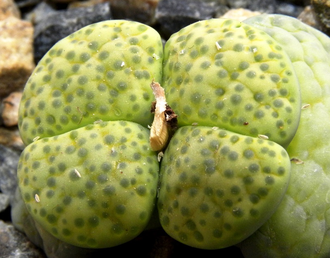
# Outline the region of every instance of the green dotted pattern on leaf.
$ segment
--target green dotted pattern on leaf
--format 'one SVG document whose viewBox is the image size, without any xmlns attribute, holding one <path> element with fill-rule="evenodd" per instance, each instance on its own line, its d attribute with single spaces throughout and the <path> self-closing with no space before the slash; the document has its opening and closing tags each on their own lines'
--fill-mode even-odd
<svg viewBox="0 0 330 258">
<path fill-rule="evenodd" d="M 150 104 L 154 98 L 149 83 L 154 79 L 160 82 L 162 67 L 162 44 L 159 34 L 152 28 L 141 23 L 117 20 L 95 23 L 81 29 L 60 41 L 41 60 L 26 84 L 19 112 L 19 126 L 21 135 L 25 144 L 30 144 L 35 137 L 42 138 L 57 135 L 86 125 L 98 120 L 127 120 L 136 122 L 144 126 L 151 124 L 152 118 L 150 111 Z"/>
<path fill-rule="evenodd" d="M 240 245 L 245 257 L 261 258 L 265 257 L 312 258 L 329 257 L 330 249 L 330 215 L 329 211 L 330 205 L 330 193 L 329 189 L 330 181 L 329 173 L 330 163 L 329 155 L 330 151 L 329 139 L 330 131 L 330 89 L 329 85 L 330 79 L 330 42 L 329 37 L 297 20 L 292 18 L 278 15 L 263 15 L 245 21 L 252 26 L 265 31 L 284 48 L 291 60 L 300 83 L 302 102 L 306 106 L 301 113 L 300 125 L 295 136 L 287 150 L 290 156 L 300 159 L 304 164 L 292 164 L 291 182 L 285 195 L 278 209 L 271 218 L 254 234 Z"/>
<path fill-rule="evenodd" d="M 245 24 L 233 20 L 219 19 L 213 19 L 195 23 L 184 28 L 170 38 L 166 44 L 164 54 L 163 86 L 166 92 L 167 100 L 178 115 L 179 126 L 195 124 L 209 126 L 218 126 L 234 132 L 252 136 L 260 134 L 268 136 L 272 140 L 284 146 L 288 145 L 295 133 L 298 125 L 301 105 L 299 87 L 291 62 L 281 45 L 264 32 Z"/>
<path fill-rule="evenodd" d="M 145 228 L 153 211 L 157 187 L 159 166 L 156 154 L 149 149 L 149 130 L 133 122 L 113 121 L 88 126 L 57 136 L 43 139 L 35 142 L 26 147 L 21 156 L 18 168 L 18 176 L 21 193 L 27 208 L 32 217 L 45 229 L 60 240 L 78 246 L 93 248 L 100 248 L 114 246 L 128 241 L 135 237 Z"/>
<path fill-rule="evenodd" d="M 166 151 L 162 162 L 161 171 L 159 199 L 158 204 L 160 219 L 163 227 L 167 233 L 179 241 L 192 246 L 207 249 L 217 249 L 237 244 L 258 229 L 274 212 L 281 200 L 287 188 L 290 177 L 290 160 L 285 150 L 279 145 L 270 141 L 237 134 L 217 128 L 186 126 L 179 129 L 173 137 Z"/>
</svg>

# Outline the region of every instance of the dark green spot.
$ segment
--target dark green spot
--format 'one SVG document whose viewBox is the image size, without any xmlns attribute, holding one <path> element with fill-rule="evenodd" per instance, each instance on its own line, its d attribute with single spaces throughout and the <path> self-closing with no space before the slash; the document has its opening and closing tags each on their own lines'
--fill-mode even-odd
<svg viewBox="0 0 330 258">
<path fill-rule="evenodd" d="M 238 153 L 234 151 L 230 151 L 232 152 L 229 152 L 228 157 L 231 161 L 236 161 L 238 158 Z"/>
<path fill-rule="evenodd" d="M 253 204 L 257 204 L 258 203 L 260 199 L 258 195 L 256 194 L 251 194 L 249 197 L 249 199 Z"/>
<path fill-rule="evenodd" d="M 283 167 L 279 167 L 277 172 L 278 172 L 279 175 L 284 175 L 285 173 L 285 168 Z"/>
<path fill-rule="evenodd" d="M 226 169 L 224 172 L 224 176 L 227 178 L 233 178 L 234 176 L 234 171 L 231 169 Z"/>
<path fill-rule="evenodd" d="M 265 63 L 264 63 L 260 65 L 260 69 L 263 71 L 267 71 L 269 69 L 269 65 Z"/>
<path fill-rule="evenodd" d="M 275 181 L 275 179 L 271 176 L 266 176 L 265 179 L 266 184 L 273 185 Z"/>
<path fill-rule="evenodd" d="M 75 54 L 76 53 L 72 50 L 70 51 L 66 54 L 66 59 L 70 60 L 74 58 Z"/>
<path fill-rule="evenodd" d="M 266 196 L 268 193 L 268 189 L 264 187 L 262 187 L 258 189 L 258 194 L 261 196 Z"/>
<path fill-rule="evenodd" d="M 217 238 L 221 238 L 223 233 L 222 232 L 222 231 L 218 229 L 214 229 L 212 233 L 213 237 Z"/>
<path fill-rule="evenodd" d="M 73 199 L 69 196 L 65 196 L 63 199 L 63 203 L 64 205 L 68 205 L 71 204 L 72 200 Z"/>
<path fill-rule="evenodd" d="M 52 187 L 56 186 L 56 179 L 53 177 L 51 177 L 47 179 L 47 185 L 48 187 Z"/>
<path fill-rule="evenodd" d="M 119 204 L 121 205 L 117 205 L 115 209 L 116 211 L 116 213 L 121 215 L 125 213 L 126 209 L 125 205 Z"/>
<path fill-rule="evenodd" d="M 120 185 L 125 188 L 127 188 L 130 184 L 129 180 L 126 178 L 124 178 L 120 180 Z"/>
<path fill-rule="evenodd" d="M 241 190 L 239 186 L 235 185 L 231 187 L 231 192 L 234 196 L 235 195 L 239 194 Z"/>
<path fill-rule="evenodd" d="M 279 75 L 275 74 L 273 74 L 272 76 L 271 74 L 271 79 L 274 83 L 278 83 L 280 80 L 281 79 Z"/>
<path fill-rule="evenodd" d="M 239 44 L 235 44 L 233 48 L 234 51 L 238 52 L 242 52 L 244 49 L 244 48 L 243 44 L 237 43 Z"/>
<path fill-rule="evenodd" d="M 184 216 L 189 216 L 190 213 L 189 208 L 188 208 L 184 206 L 180 208 L 182 209 L 179 211 L 181 211 L 181 215 Z"/>
<path fill-rule="evenodd" d="M 78 156 L 82 158 L 86 156 L 88 154 L 88 150 L 85 148 L 80 148 L 78 151 Z"/>
<path fill-rule="evenodd" d="M 115 137 L 112 135 L 108 135 L 104 137 L 104 143 L 108 145 L 113 144 L 115 140 Z"/>
<path fill-rule="evenodd" d="M 254 173 L 258 172 L 260 168 L 258 164 L 251 164 L 248 169 L 249 169 L 250 172 Z"/>
<path fill-rule="evenodd" d="M 89 55 L 91 54 L 84 52 L 86 53 L 82 53 L 80 56 L 80 61 L 85 62 L 89 60 L 91 56 Z"/>
<path fill-rule="evenodd" d="M 111 185 L 106 186 L 103 190 L 104 194 L 108 196 L 114 195 L 116 191 L 115 192 L 115 187 Z"/>
<path fill-rule="evenodd" d="M 47 216 L 47 221 L 51 224 L 53 224 L 57 222 L 57 217 L 55 215 L 51 214 L 50 214 L 48 215 Z"/>
<path fill-rule="evenodd" d="M 254 156 L 254 152 L 253 151 L 248 149 L 249 150 L 245 150 L 243 153 L 244 157 L 248 159 L 252 158 Z"/>
<path fill-rule="evenodd" d="M 224 203 L 226 205 L 224 206 L 231 207 L 232 207 L 233 203 L 233 201 L 229 199 L 226 199 Z"/>
<path fill-rule="evenodd" d="M 234 208 L 232 212 L 233 216 L 238 217 L 242 217 L 244 214 L 243 210 L 240 208 Z"/>
<path fill-rule="evenodd" d="M 146 195 L 147 191 L 145 186 L 138 186 L 136 189 L 137 194 L 141 196 L 142 196 Z"/>
<path fill-rule="evenodd" d="M 199 231 L 195 231 L 194 234 L 194 238 L 199 242 L 203 242 L 204 241 L 204 237 L 203 236 Z"/>
<path fill-rule="evenodd" d="M 59 78 L 63 78 L 65 73 L 64 72 L 62 69 L 59 69 L 56 73 L 56 75 L 55 73 L 56 78 L 61 79 Z"/>
<path fill-rule="evenodd" d="M 82 228 L 85 224 L 85 223 L 84 219 L 80 218 L 76 218 L 74 221 L 74 225 L 79 228 Z"/>
<path fill-rule="evenodd" d="M 89 226 L 93 227 L 97 227 L 99 224 L 99 218 L 97 216 L 93 216 L 89 218 L 88 221 Z"/>
<path fill-rule="evenodd" d="M 206 213 L 209 211 L 209 207 L 208 204 L 204 203 L 200 205 L 200 208 L 201 212 Z"/>
<path fill-rule="evenodd" d="M 246 76 L 251 79 L 255 78 L 256 76 L 256 72 L 254 71 L 251 71 L 247 72 Z"/>
<path fill-rule="evenodd" d="M 239 105 L 241 103 L 242 99 L 242 98 L 241 96 L 237 94 L 233 94 L 230 99 L 232 104 L 235 105 Z"/>
</svg>

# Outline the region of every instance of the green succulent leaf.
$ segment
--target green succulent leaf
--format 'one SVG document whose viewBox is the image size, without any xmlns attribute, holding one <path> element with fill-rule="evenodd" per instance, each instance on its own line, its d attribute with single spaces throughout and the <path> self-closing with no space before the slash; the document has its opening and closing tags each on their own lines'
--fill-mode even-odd
<svg viewBox="0 0 330 258">
<path fill-rule="evenodd" d="M 73 245 L 92 248 L 101 248 L 114 246 L 129 241 L 143 231 L 151 216 L 154 206 L 157 187 L 159 166 L 157 156 L 149 147 L 149 131 L 137 123 L 122 121 L 112 121 L 83 127 L 54 137 L 46 138 L 34 142 L 25 148 L 21 156 L 18 168 L 19 184 L 22 196 L 29 212 L 37 223 L 57 238 Z"/>
<path fill-rule="evenodd" d="M 164 155 L 161 168 L 160 187 L 158 206 L 162 226 L 168 234 L 179 241 L 191 246 L 208 249 L 217 249 L 237 244 L 257 230 L 275 211 L 287 188 L 290 177 L 290 160 L 285 150 L 279 145 L 270 141 L 237 134 L 219 128 L 186 126 L 179 129 L 173 137 Z"/>
<path fill-rule="evenodd" d="M 298 258 L 312 258 L 329 257 L 330 249 L 329 223 L 330 193 L 329 189 L 330 181 L 329 175 L 330 161 L 329 155 L 330 151 L 329 139 L 330 129 L 330 89 L 329 85 L 330 79 L 330 40 L 327 36 L 295 19 L 278 15 L 263 15 L 245 21 L 249 24 L 263 30 L 281 45 L 288 54 L 291 60 L 300 85 L 303 107 L 300 120 L 300 124 L 296 134 L 288 148 L 289 155 L 299 160 L 298 164 L 293 163 L 291 172 L 292 180 L 280 206 L 273 216 L 252 236 L 242 243 L 241 248 L 245 257 L 262 258 L 266 257 L 273 258 L 279 257 Z"/>
<path fill-rule="evenodd" d="M 22 138 L 25 144 L 31 143 L 35 137 L 42 138 L 57 135 L 89 124 L 99 120 L 124 120 L 133 121 L 145 126 L 151 124 L 152 118 L 150 111 L 150 106 L 153 99 L 153 95 L 149 85 L 153 79 L 160 81 L 162 74 L 162 43 L 159 34 L 149 26 L 136 22 L 117 20 L 111 20 L 86 26 L 55 44 L 52 48 L 41 60 L 26 84 L 19 111 L 19 125 Z"/>
<path fill-rule="evenodd" d="M 167 41 L 164 52 L 163 88 L 165 88 L 167 100 L 178 115 L 179 126 L 196 124 L 207 126 L 218 126 L 233 132 L 257 137 L 259 134 L 268 136 L 272 140 L 284 146 L 288 145 L 296 132 L 299 121 L 301 103 L 299 85 L 291 62 L 282 46 L 263 31 L 237 21 L 225 19 L 212 19 L 195 23 L 184 28 L 174 35 Z"/>
</svg>

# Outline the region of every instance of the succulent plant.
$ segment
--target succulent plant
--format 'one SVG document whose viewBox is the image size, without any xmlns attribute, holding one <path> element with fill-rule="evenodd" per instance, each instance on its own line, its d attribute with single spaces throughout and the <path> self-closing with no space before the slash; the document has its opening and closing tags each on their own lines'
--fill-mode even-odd
<svg viewBox="0 0 330 258">
<path fill-rule="evenodd" d="M 182 242 L 195 247 L 213 249 L 230 246 L 240 242 L 255 231 L 272 215 L 285 193 L 290 177 L 290 159 L 283 147 L 289 144 L 297 129 L 301 107 L 299 85 L 290 60 L 281 46 L 274 41 L 269 35 L 250 26 L 234 20 L 214 19 L 199 22 L 188 26 L 172 36 L 166 43 L 164 54 L 164 65 L 163 84 L 168 102 L 178 116 L 178 124 L 180 128 L 171 140 L 165 153 L 161 168 L 159 207 L 160 220 L 167 233 Z"/>
<path fill-rule="evenodd" d="M 162 45 L 160 37 L 156 31 L 149 27 L 139 23 L 117 20 L 103 22 L 85 27 L 57 43 L 41 60 L 26 85 L 20 108 L 20 131 L 24 142 L 28 145 L 22 153 L 18 169 L 19 182 L 22 196 L 31 215 L 43 228 L 61 240 L 80 247 L 100 248 L 114 246 L 130 240 L 143 231 L 149 220 L 154 208 L 157 187 L 159 166 L 156 153 L 151 150 L 149 143 L 149 130 L 145 127 L 153 121 L 150 108 L 153 95 L 150 85 L 150 79 L 161 79 Z"/>
<path fill-rule="evenodd" d="M 152 121 L 152 115 L 150 111 L 150 103 L 153 99 L 150 83 L 152 79 L 161 80 L 162 62 L 162 44 L 159 34 L 148 26 L 138 23 L 115 20 L 90 25 L 74 33 L 57 43 L 41 60 L 31 76 L 26 85 L 20 108 L 19 127 L 24 143 L 29 144 L 35 139 L 58 135 L 100 120 L 109 121 L 125 120 L 135 122 L 147 127 Z"/>
<path fill-rule="evenodd" d="M 229 20 L 218 20 L 202 21 L 187 27 L 172 36 L 165 47 L 163 83 L 168 101 L 177 114 L 179 126 L 196 126 L 179 129 L 172 139 L 164 155 L 164 159 L 161 169 L 161 183 L 159 203 L 160 220 L 165 230 L 176 239 L 189 245 L 202 248 L 213 248 L 235 244 L 239 245 L 245 257 L 329 257 L 330 247 L 328 232 L 330 227 L 328 214 L 329 204 L 329 143 L 327 136 L 330 130 L 329 117 L 330 41 L 327 36 L 295 19 L 279 15 L 260 15 L 241 23 Z M 253 199 L 246 197 L 247 185 L 236 188 L 240 178 L 235 172 L 235 168 L 242 173 L 248 167 L 243 145 L 238 147 L 237 143 L 219 138 L 210 126 L 218 127 L 241 134 L 236 136 L 237 142 L 241 143 L 246 135 L 266 137 L 268 142 L 275 142 L 285 147 L 291 162 L 291 182 L 278 208 L 275 202 L 268 201 L 266 205 L 268 209 L 274 208 L 275 213 L 250 237 L 239 244 L 253 227 L 257 228 L 258 224 L 253 224 L 251 209 L 261 211 L 253 205 Z M 225 172 L 230 157 L 222 155 L 220 142 L 237 153 L 239 157 L 228 175 L 234 175 L 229 182 Z M 234 211 L 242 211 L 244 221 L 241 225 Z M 216 141 L 220 144 L 217 150 L 212 151 L 212 141 Z M 261 178 L 267 174 L 261 169 L 264 165 L 259 164 L 260 168 L 258 173 Z M 262 194 L 254 191 L 262 208 Z M 208 177 L 207 172 L 210 167 L 217 172 Z M 237 191 L 232 189 L 240 189 L 242 195 L 235 199 Z M 254 173 L 255 182 L 266 185 L 266 181 L 258 181 Z M 198 143 L 202 139 L 210 144 Z M 202 157 L 207 152 L 210 158 Z M 221 190 L 221 198 L 216 194 Z M 263 152 L 253 150 L 259 155 Z M 227 212 L 227 217 L 220 216 Z M 219 215 L 218 221 L 213 218 Z M 272 169 L 279 165 L 273 164 Z"/>
<path fill-rule="evenodd" d="M 330 181 L 329 176 L 330 158 L 329 160 L 330 146 L 328 136 L 330 132 L 330 105 L 329 92 L 330 70 L 330 41 L 329 37 L 295 19 L 278 15 L 263 15 L 245 21 L 249 24 L 264 31 L 280 44 L 290 58 L 299 82 L 302 102 L 302 110 L 300 118 L 300 124 L 294 137 L 287 149 L 288 154 L 293 158 L 291 173 L 291 182 L 282 202 L 273 216 L 251 237 L 242 243 L 241 248 L 245 257 L 295 257 L 304 258 L 329 257 L 330 252 L 329 223 L 330 194 L 329 189 Z"/>
<path fill-rule="evenodd" d="M 246 257 L 326 257 L 330 254 L 328 211 L 330 206 L 328 170 L 330 166 L 328 156 L 330 146 L 326 139 L 330 129 L 329 118 L 330 41 L 328 37 L 293 18 L 274 15 L 261 15 L 243 22 L 226 19 L 214 19 L 197 22 L 172 35 L 163 50 L 160 37 L 156 31 L 141 23 L 118 20 L 107 21 L 85 27 L 57 43 L 40 62 L 26 85 L 20 108 L 20 129 L 23 140 L 27 145 L 21 156 L 18 171 L 20 191 L 29 213 L 40 227 L 62 241 L 79 247 L 98 248 L 115 246 L 133 239 L 146 227 L 156 202 L 162 227 L 170 236 L 187 245 L 205 249 L 217 249 L 238 244 Z"/>
<path fill-rule="evenodd" d="M 163 86 L 166 92 L 167 101 L 179 117 L 178 122 L 179 126 L 196 124 L 207 126 L 217 126 L 235 132 L 256 137 L 260 135 L 265 135 L 271 140 L 285 146 L 291 141 L 297 129 L 301 107 L 299 85 L 291 63 L 283 48 L 264 32 L 237 21 L 221 19 L 215 19 L 199 22 L 184 28 L 170 38 L 166 44 L 164 52 L 164 65 Z M 267 117 L 267 123 L 263 122 Z"/>
<path fill-rule="evenodd" d="M 163 227 L 173 238 L 191 246 L 208 249 L 217 249 L 227 247 L 238 243 L 254 232 L 273 214 L 286 190 L 290 177 L 290 160 L 286 152 L 281 146 L 270 141 L 237 134 L 222 129 L 199 126 L 186 126 L 180 128 L 172 138 L 163 159 L 161 173 L 161 184 L 158 204 L 160 219 Z"/>
</svg>

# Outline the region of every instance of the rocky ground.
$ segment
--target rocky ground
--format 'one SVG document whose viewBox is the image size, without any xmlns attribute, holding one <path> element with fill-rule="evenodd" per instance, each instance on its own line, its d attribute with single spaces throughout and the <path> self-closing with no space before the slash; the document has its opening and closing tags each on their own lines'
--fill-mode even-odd
<svg viewBox="0 0 330 258">
<path fill-rule="evenodd" d="M 259 13 L 277 13 L 296 17 L 329 35 L 330 34 L 329 1 L 321 0 L 200 0 L 94 0 L 85 1 L 64 0 L 0 0 L 0 7 L 0 152 L 0 257 L 45 257 L 45 253 L 29 241 L 24 234 L 17 230 L 11 223 L 11 209 L 15 200 L 16 180 L 16 168 L 19 156 L 24 147 L 19 135 L 17 124 L 17 111 L 22 91 L 26 81 L 37 63 L 53 44 L 62 38 L 82 27 L 89 24 L 108 19 L 129 19 L 139 21 L 150 25 L 157 29 L 163 37 L 164 41 L 173 33 L 185 26 L 198 20 L 224 16 L 240 19 Z M 206 251 L 198 250 L 184 246 L 171 239 L 161 229 L 144 233 L 132 242 L 113 249 L 127 255 L 139 253 L 145 257 L 180 257 L 184 255 L 206 255 L 210 257 L 218 257 L 241 256 L 239 249 L 234 247 L 216 251 Z M 102 254 L 110 254 L 108 250 Z"/>
</svg>

